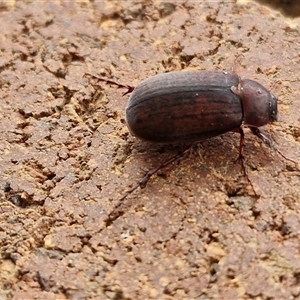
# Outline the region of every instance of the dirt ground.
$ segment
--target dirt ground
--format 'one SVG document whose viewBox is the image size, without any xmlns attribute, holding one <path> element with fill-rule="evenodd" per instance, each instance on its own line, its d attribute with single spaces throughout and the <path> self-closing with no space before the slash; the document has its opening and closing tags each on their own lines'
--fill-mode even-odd
<svg viewBox="0 0 300 300">
<path fill-rule="evenodd" d="M 107 218 L 125 192 L 142 178 L 146 170 L 158 165 L 179 151 L 183 145 L 155 145 L 143 142 L 130 135 L 126 126 L 124 112 L 128 96 L 122 97 L 122 90 L 82 77 L 87 72 L 133 86 L 153 74 L 182 69 L 233 70 L 242 77 L 257 80 L 279 97 L 279 121 L 261 129 L 272 138 L 281 152 L 294 161 L 300 162 L 300 67 L 300 18 L 291 19 L 272 9 L 250 1 L 111 1 L 79 1 L 0 1 L 0 125 L 0 187 L 0 299 L 215 299 L 300 299 L 300 168 L 267 147 L 246 129 L 245 153 L 247 171 L 259 198 L 255 198 L 237 163 L 239 134 L 231 133 L 197 143 L 190 153 L 152 177 L 144 189 L 138 189 L 126 198 L 108 223 Z"/>
</svg>

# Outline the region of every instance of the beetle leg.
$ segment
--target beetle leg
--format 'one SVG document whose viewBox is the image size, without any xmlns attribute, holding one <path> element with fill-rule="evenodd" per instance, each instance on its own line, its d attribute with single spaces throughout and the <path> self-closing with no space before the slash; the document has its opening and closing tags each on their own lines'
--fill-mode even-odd
<svg viewBox="0 0 300 300">
<path fill-rule="evenodd" d="M 293 162 L 296 166 L 297 164 L 297 162 L 293 161 L 295 160 L 290 159 L 283 154 L 280 150 L 278 150 L 276 146 L 270 138 L 263 133 L 256 127 L 249 127 L 253 134 L 260 138 L 261 140 L 271 148 L 275 150 L 280 156 L 287 160 Z"/>
<path fill-rule="evenodd" d="M 271 148 L 275 149 L 276 151 L 276 147 L 271 139 L 263 133 L 256 127 L 249 127 L 253 134 L 260 138 L 261 140 Z"/>
<path fill-rule="evenodd" d="M 143 178 L 138 182 L 138 184 L 133 187 L 124 194 L 119 200 L 119 201 L 123 201 L 125 198 L 139 187 L 142 188 L 144 188 L 151 177 L 160 170 L 164 168 L 175 161 L 181 157 L 191 149 L 192 145 L 190 145 L 174 156 L 170 158 L 158 166 L 148 171 L 147 172 Z"/>
<path fill-rule="evenodd" d="M 181 157 L 190 150 L 192 146 L 190 145 L 183 150 L 160 165 L 148 171 L 144 177 L 139 182 L 139 186 L 142 188 L 144 188 L 149 180 L 151 176 L 158 172 L 159 170 L 167 166 Z"/>
<path fill-rule="evenodd" d="M 258 197 L 258 194 L 257 194 L 251 181 L 246 170 L 245 164 L 244 151 L 244 132 L 242 128 L 242 127 L 239 128 L 240 138 L 239 156 L 238 158 L 241 164 L 242 171 L 244 175 L 244 176 L 247 180 L 251 187 L 255 195 L 255 197 Z"/>
<path fill-rule="evenodd" d="M 192 145 L 189 145 L 177 154 L 167 160 L 158 166 L 148 171 L 147 172 L 143 178 L 134 186 L 126 192 L 124 194 L 118 201 L 117 203 L 104 221 L 107 227 L 108 226 L 112 224 L 115 220 L 124 214 L 125 213 L 120 210 L 119 209 L 122 204 L 124 199 L 133 192 L 140 187 L 140 188 L 144 188 L 152 176 L 153 175 L 170 164 L 177 160 L 189 151 L 192 147 Z"/>
<path fill-rule="evenodd" d="M 94 79 L 95 80 L 107 83 L 108 84 L 115 85 L 119 88 L 123 88 L 127 89 L 127 91 L 123 93 L 123 97 L 124 96 L 132 92 L 135 88 L 134 86 L 127 85 L 121 84 L 111 80 L 105 79 L 95 75 L 93 75 L 89 73 L 86 73 L 82 76 L 85 77 L 89 77 Z"/>
</svg>

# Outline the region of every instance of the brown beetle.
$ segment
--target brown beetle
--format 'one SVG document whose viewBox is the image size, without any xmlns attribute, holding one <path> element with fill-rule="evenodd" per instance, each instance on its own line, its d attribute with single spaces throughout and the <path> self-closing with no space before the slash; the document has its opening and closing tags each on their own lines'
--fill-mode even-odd
<svg viewBox="0 0 300 300">
<path fill-rule="evenodd" d="M 247 79 L 240 79 L 236 74 L 229 72 L 203 71 L 185 71 L 160 74 L 149 78 L 141 82 L 133 91 L 129 99 L 126 109 L 126 119 L 129 130 L 134 135 L 143 140 L 162 143 L 183 142 L 190 142 L 202 140 L 222 134 L 229 131 L 238 131 L 243 123 L 251 127 L 259 127 L 277 120 L 277 98 L 257 82 Z"/>
<path fill-rule="evenodd" d="M 248 79 L 242 79 L 234 73 L 225 71 L 182 71 L 180 72 L 173 72 L 156 75 L 141 82 L 136 87 L 125 85 L 89 74 L 84 75 L 128 90 L 123 95 L 132 93 L 126 107 L 126 121 L 130 132 L 140 139 L 152 142 L 165 143 L 171 143 L 175 142 L 186 143 L 202 140 L 222 134 L 229 131 L 240 132 L 240 143 L 239 156 L 243 172 L 253 190 L 256 197 L 257 195 L 246 171 L 243 154 L 244 140 L 243 124 L 249 127 L 253 133 L 274 149 L 284 158 L 295 163 L 279 151 L 268 137 L 257 128 L 277 120 L 277 98 L 259 83 Z M 105 224 L 109 224 L 119 216 L 118 209 L 126 197 L 139 187 L 144 187 L 152 175 L 169 164 L 175 161 L 189 150 L 191 145 L 181 152 L 150 171 L 134 186 L 125 193 L 108 216 Z"/>
</svg>

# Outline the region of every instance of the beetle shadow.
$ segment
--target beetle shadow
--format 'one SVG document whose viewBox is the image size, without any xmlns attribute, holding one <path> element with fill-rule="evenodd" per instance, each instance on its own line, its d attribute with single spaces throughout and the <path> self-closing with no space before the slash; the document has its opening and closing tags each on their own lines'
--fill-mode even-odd
<svg viewBox="0 0 300 300">
<path fill-rule="evenodd" d="M 217 179 L 221 178 L 225 186 L 227 178 L 230 181 L 240 181 L 239 177 L 244 177 L 238 157 L 239 157 L 239 145 L 240 139 L 239 134 L 230 132 L 210 139 L 193 143 L 190 153 L 159 169 L 159 171 L 153 173 L 146 181 L 149 186 L 149 180 L 154 175 L 165 178 L 171 178 L 175 174 L 176 180 L 178 180 L 178 171 L 175 170 L 179 168 L 181 173 L 186 172 L 188 177 L 196 176 L 205 179 L 207 174 L 214 175 L 218 174 Z M 155 144 L 136 140 L 132 145 L 132 156 L 135 163 L 136 176 L 140 176 L 140 178 L 153 168 L 157 168 L 176 155 L 186 149 L 186 145 L 182 144 Z M 246 129 L 245 140 L 245 167 L 250 175 L 258 170 L 265 169 L 269 169 L 276 162 L 277 164 L 276 152 L 266 146 Z M 236 195 L 236 193 L 227 192 L 228 196 Z M 276 168 L 282 169 L 282 162 Z M 211 182 L 207 182 L 207 186 L 211 186 Z M 133 175 L 135 172 L 129 172 Z"/>
</svg>

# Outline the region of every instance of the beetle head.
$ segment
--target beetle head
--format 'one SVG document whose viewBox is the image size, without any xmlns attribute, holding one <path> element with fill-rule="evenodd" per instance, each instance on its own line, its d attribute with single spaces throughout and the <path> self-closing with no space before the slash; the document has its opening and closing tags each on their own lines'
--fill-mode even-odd
<svg viewBox="0 0 300 300">
<path fill-rule="evenodd" d="M 268 124 L 266 123 L 277 121 L 277 97 L 271 93 L 259 83 L 255 81 L 247 79 L 241 79 L 240 84 L 239 94 L 242 100 L 243 109 L 244 113 L 244 124 L 255 127 L 259 127 Z"/>
</svg>

